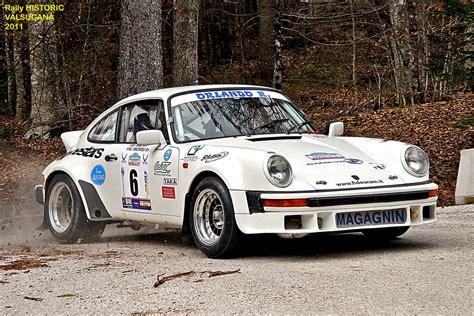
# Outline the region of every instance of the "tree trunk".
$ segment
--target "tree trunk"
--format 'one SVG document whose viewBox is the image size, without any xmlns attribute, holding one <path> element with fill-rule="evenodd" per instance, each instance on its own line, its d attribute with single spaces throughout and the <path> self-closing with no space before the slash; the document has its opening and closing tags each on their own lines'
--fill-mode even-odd
<svg viewBox="0 0 474 316">
<path fill-rule="evenodd" d="M 262 77 L 269 80 L 272 73 L 272 69 L 273 67 L 271 59 L 268 57 L 273 55 L 274 51 L 274 41 L 273 37 L 274 21 L 274 0 L 258 0 L 258 15 L 259 21 L 258 25 L 259 29 L 259 41 L 258 50 L 261 63 L 261 69 Z"/>
<path fill-rule="evenodd" d="M 30 73 L 29 51 L 28 36 L 27 23 L 23 23 L 24 30 L 18 30 L 14 37 L 13 45 L 14 51 L 15 78 L 16 82 L 16 117 L 20 119 L 24 119 L 29 117 L 31 110 L 31 94 Z"/>
<path fill-rule="evenodd" d="M 284 64 L 283 66 L 281 43 L 282 36 L 281 13 L 281 8 L 278 3 L 276 7 L 276 12 L 274 22 L 274 60 L 273 83 L 273 87 L 277 89 L 282 89 Z"/>
<path fill-rule="evenodd" d="M 390 45 L 392 52 L 394 77 L 397 94 L 398 104 L 404 105 L 410 102 L 412 105 L 414 102 L 414 86 L 415 84 L 412 70 L 413 68 L 413 56 L 411 48 L 410 41 L 408 18 L 408 13 L 406 0 L 389 0 L 389 6 L 390 18 L 393 30 Z"/>
<path fill-rule="evenodd" d="M 271 77 L 274 66 L 272 64 L 272 60 L 268 57 L 274 54 L 275 43 L 273 38 L 273 34 L 275 14 L 275 0 L 258 0 L 258 28 L 259 44 L 258 49 L 261 65 L 261 73 L 263 78 L 269 81 Z"/>
<path fill-rule="evenodd" d="M 0 19 L 0 112 L 7 113 L 8 111 L 8 71 L 7 62 L 6 41 L 6 35 L 4 31 L 5 28 L 4 23 L 4 19 Z M 3 10 L 0 8 L 0 14 L 4 15 L 3 14 Z"/>
<path fill-rule="evenodd" d="M 429 77 L 429 73 L 428 68 L 430 49 L 429 51 L 428 28 L 428 23 L 426 14 L 429 3 L 420 2 L 415 4 L 416 14 L 417 36 L 417 58 L 416 62 L 418 71 L 417 75 L 418 79 L 417 88 L 418 86 L 419 101 L 424 103 L 428 91 Z"/>
<path fill-rule="evenodd" d="M 350 6 L 351 17 L 352 31 L 352 83 L 354 95 L 355 104 L 357 107 L 358 103 L 358 96 L 357 83 L 356 62 L 356 56 L 357 58 L 356 51 L 356 27 L 354 13 L 353 0 L 349 0 Z"/>
<path fill-rule="evenodd" d="M 175 0 L 175 14 L 173 30 L 174 47 L 173 52 L 173 70 L 174 86 L 180 86 L 198 84 L 198 20 L 199 0 Z"/>
<path fill-rule="evenodd" d="M 118 90 L 117 92 L 119 99 L 135 94 L 147 91 L 161 88 L 163 84 L 162 43 L 161 20 L 161 1 L 153 0 L 144 0 L 140 1 L 130 0 L 121 0 L 121 19 L 120 50 L 118 80 Z"/>
<path fill-rule="evenodd" d="M 15 74 L 14 51 L 14 46 L 13 37 L 11 33 L 6 35 L 6 48 L 7 66 L 7 70 L 8 96 L 8 100 L 9 116 L 16 116 L 16 85 Z"/>
<path fill-rule="evenodd" d="M 26 136 L 28 137 L 35 137 L 48 138 L 50 130 L 54 127 L 58 127 L 58 121 L 62 118 L 60 115 L 61 107 L 56 101 L 57 79 L 57 47 L 53 29 L 53 21 L 42 20 L 34 22 L 30 25 L 30 47 L 32 48 L 30 53 L 31 69 L 31 100 L 32 104 L 31 111 L 31 127 Z"/>
</svg>

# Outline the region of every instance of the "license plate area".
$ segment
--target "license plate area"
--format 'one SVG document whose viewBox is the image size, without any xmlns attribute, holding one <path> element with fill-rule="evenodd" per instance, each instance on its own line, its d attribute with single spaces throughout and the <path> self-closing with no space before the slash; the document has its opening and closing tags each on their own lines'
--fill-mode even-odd
<svg viewBox="0 0 474 316">
<path fill-rule="evenodd" d="M 404 224 L 407 220 L 407 212 L 405 208 L 401 208 L 397 209 L 381 210 L 361 211 L 351 212 L 336 213 L 336 228 L 343 228 L 363 226 L 395 225 Z"/>
</svg>

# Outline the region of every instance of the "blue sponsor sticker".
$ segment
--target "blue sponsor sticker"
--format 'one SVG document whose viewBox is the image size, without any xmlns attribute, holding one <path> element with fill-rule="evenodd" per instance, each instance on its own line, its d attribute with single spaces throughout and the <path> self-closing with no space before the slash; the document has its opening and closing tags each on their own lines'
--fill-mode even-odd
<svg viewBox="0 0 474 316">
<path fill-rule="evenodd" d="M 172 153 L 172 149 L 168 149 L 164 154 L 164 158 L 163 156 L 164 161 L 168 161 L 171 157 Z"/>
<path fill-rule="evenodd" d="M 99 165 L 96 165 L 92 170 L 90 175 L 91 179 L 92 182 L 97 185 L 101 185 L 105 183 L 106 177 L 106 172 L 103 166 Z"/>
<path fill-rule="evenodd" d="M 362 160 L 351 158 L 347 158 L 349 159 L 345 159 L 344 162 L 351 164 L 362 164 L 363 162 Z"/>
</svg>

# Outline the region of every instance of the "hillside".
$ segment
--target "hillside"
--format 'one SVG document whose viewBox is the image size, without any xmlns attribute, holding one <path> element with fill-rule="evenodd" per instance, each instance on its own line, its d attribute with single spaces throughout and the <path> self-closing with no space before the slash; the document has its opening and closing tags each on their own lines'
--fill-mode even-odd
<svg viewBox="0 0 474 316">
<path fill-rule="evenodd" d="M 428 154 L 431 161 L 431 178 L 439 185 L 440 205 L 449 205 L 453 204 L 460 150 L 474 147 L 473 104 L 474 94 L 457 94 L 452 100 L 405 107 L 386 108 L 376 111 L 363 107 L 356 109 L 345 103 L 338 104 L 335 97 L 317 91 L 305 90 L 299 90 L 290 87 L 287 92 L 304 111 L 311 120 L 322 130 L 327 122 L 340 120 L 345 122 L 345 135 L 374 137 L 397 140 L 420 145 Z M 44 141 L 38 140 L 25 140 L 22 136 L 25 130 L 25 122 L 2 118 L 0 126 L 0 164 L 3 170 L 0 179 L 0 197 L 7 200 L 13 191 L 20 189 L 27 195 L 30 191 L 32 197 L 33 184 L 41 182 L 41 174 L 31 174 L 64 152 L 64 148 L 59 138 Z M 18 183 L 32 188 L 19 188 Z M 13 187 L 10 183 L 17 183 Z"/>
</svg>

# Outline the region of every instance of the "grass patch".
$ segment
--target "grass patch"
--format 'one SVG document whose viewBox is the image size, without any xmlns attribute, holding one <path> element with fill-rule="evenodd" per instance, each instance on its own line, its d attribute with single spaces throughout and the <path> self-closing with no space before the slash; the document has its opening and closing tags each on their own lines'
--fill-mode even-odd
<svg viewBox="0 0 474 316">
<path fill-rule="evenodd" d="M 474 115 L 468 115 L 463 117 L 459 120 L 459 121 L 455 126 L 455 127 L 463 129 L 473 126 L 474 126 Z"/>
</svg>

